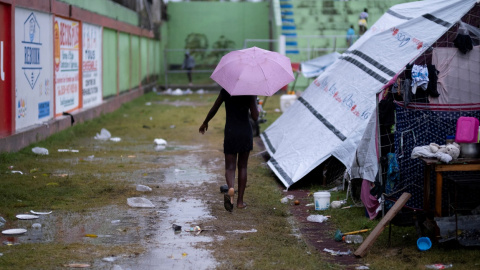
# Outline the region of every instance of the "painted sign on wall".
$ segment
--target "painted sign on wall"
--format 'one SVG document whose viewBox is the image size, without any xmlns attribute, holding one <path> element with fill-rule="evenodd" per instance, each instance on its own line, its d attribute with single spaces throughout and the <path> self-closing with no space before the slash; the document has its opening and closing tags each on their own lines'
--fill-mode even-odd
<svg viewBox="0 0 480 270">
<path fill-rule="evenodd" d="M 80 47 L 80 26 L 79 22 L 56 17 L 55 16 L 54 27 L 54 58 L 55 80 L 55 116 L 62 115 L 63 112 L 70 112 L 79 108 L 80 93 L 79 78 L 80 72 L 79 74 L 80 61 L 79 57 Z"/>
<path fill-rule="evenodd" d="M 53 117 L 53 76 L 52 71 L 53 67 L 52 44 L 52 19 L 51 15 L 47 14 L 20 8 L 16 8 L 15 11 L 15 108 L 15 126 L 16 130 L 46 121 Z"/>
<path fill-rule="evenodd" d="M 102 102 L 102 27 L 84 23 L 82 25 L 82 37 L 83 35 L 82 44 L 82 79 L 83 83 L 82 86 L 83 108 L 95 106 Z"/>
<path fill-rule="evenodd" d="M 12 132 L 12 87 L 10 67 L 11 67 L 11 7 L 4 4 L 0 3 L 0 138 L 7 136 Z"/>
</svg>

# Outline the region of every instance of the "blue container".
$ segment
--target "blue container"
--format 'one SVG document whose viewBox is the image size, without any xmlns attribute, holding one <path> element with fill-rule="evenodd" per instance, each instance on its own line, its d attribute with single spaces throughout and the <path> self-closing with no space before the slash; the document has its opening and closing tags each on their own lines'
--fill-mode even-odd
<svg viewBox="0 0 480 270">
<path fill-rule="evenodd" d="M 431 240 L 427 237 L 422 237 L 417 240 L 417 246 L 420 251 L 425 251 L 431 248 L 432 244 Z"/>
</svg>

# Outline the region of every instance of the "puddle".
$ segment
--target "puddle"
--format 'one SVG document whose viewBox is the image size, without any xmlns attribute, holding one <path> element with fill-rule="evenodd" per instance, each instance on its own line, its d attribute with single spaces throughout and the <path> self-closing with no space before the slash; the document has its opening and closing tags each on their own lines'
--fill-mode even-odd
<svg viewBox="0 0 480 270">
<path fill-rule="evenodd" d="M 214 241 L 215 237 L 215 231 L 205 231 L 197 235 L 191 232 L 185 232 L 185 230 L 196 226 L 207 227 L 210 220 L 215 219 L 209 213 L 201 200 L 195 199 L 179 199 L 168 202 L 168 208 L 163 211 L 159 211 L 161 217 L 158 221 L 158 230 L 154 239 L 155 246 L 146 253 L 136 258 L 131 258 L 126 262 L 114 262 L 125 270 L 128 269 L 214 269 L 216 265 L 216 261 L 209 251 L 201 248 L 196 248 L 195 245 Z M 175 233 L 172 224 L 176 224 L 182 226 L 182 231 Z"/>
</svg>

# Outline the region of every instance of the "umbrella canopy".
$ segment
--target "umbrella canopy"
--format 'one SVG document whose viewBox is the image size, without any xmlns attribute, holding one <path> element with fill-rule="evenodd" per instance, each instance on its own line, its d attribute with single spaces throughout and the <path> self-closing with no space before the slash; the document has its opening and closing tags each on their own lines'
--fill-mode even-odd
<svg viewBox="0 0 480 270">
<path fill-rule="evenodd" d="M 255 47 L 246 49 L 233 51 L 223 56 L 219 63 L 210 77 L 232 95 L 251 95 L 270 96 L 290 82 L 294 80 L 294 76 L 289 58 L 278 53 L 262 49 Z"/>
</svg>

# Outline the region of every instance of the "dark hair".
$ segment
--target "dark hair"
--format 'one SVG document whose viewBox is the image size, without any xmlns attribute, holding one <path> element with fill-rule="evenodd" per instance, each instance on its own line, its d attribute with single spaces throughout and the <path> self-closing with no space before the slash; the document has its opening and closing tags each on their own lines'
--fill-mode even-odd
<svg viewBox="0 0 480 270">
<path fill-rule="evenodd" d="M 368 9 L 366 8 L 364 8 L 364 12 L 368 12 Z"/>
</svg>

